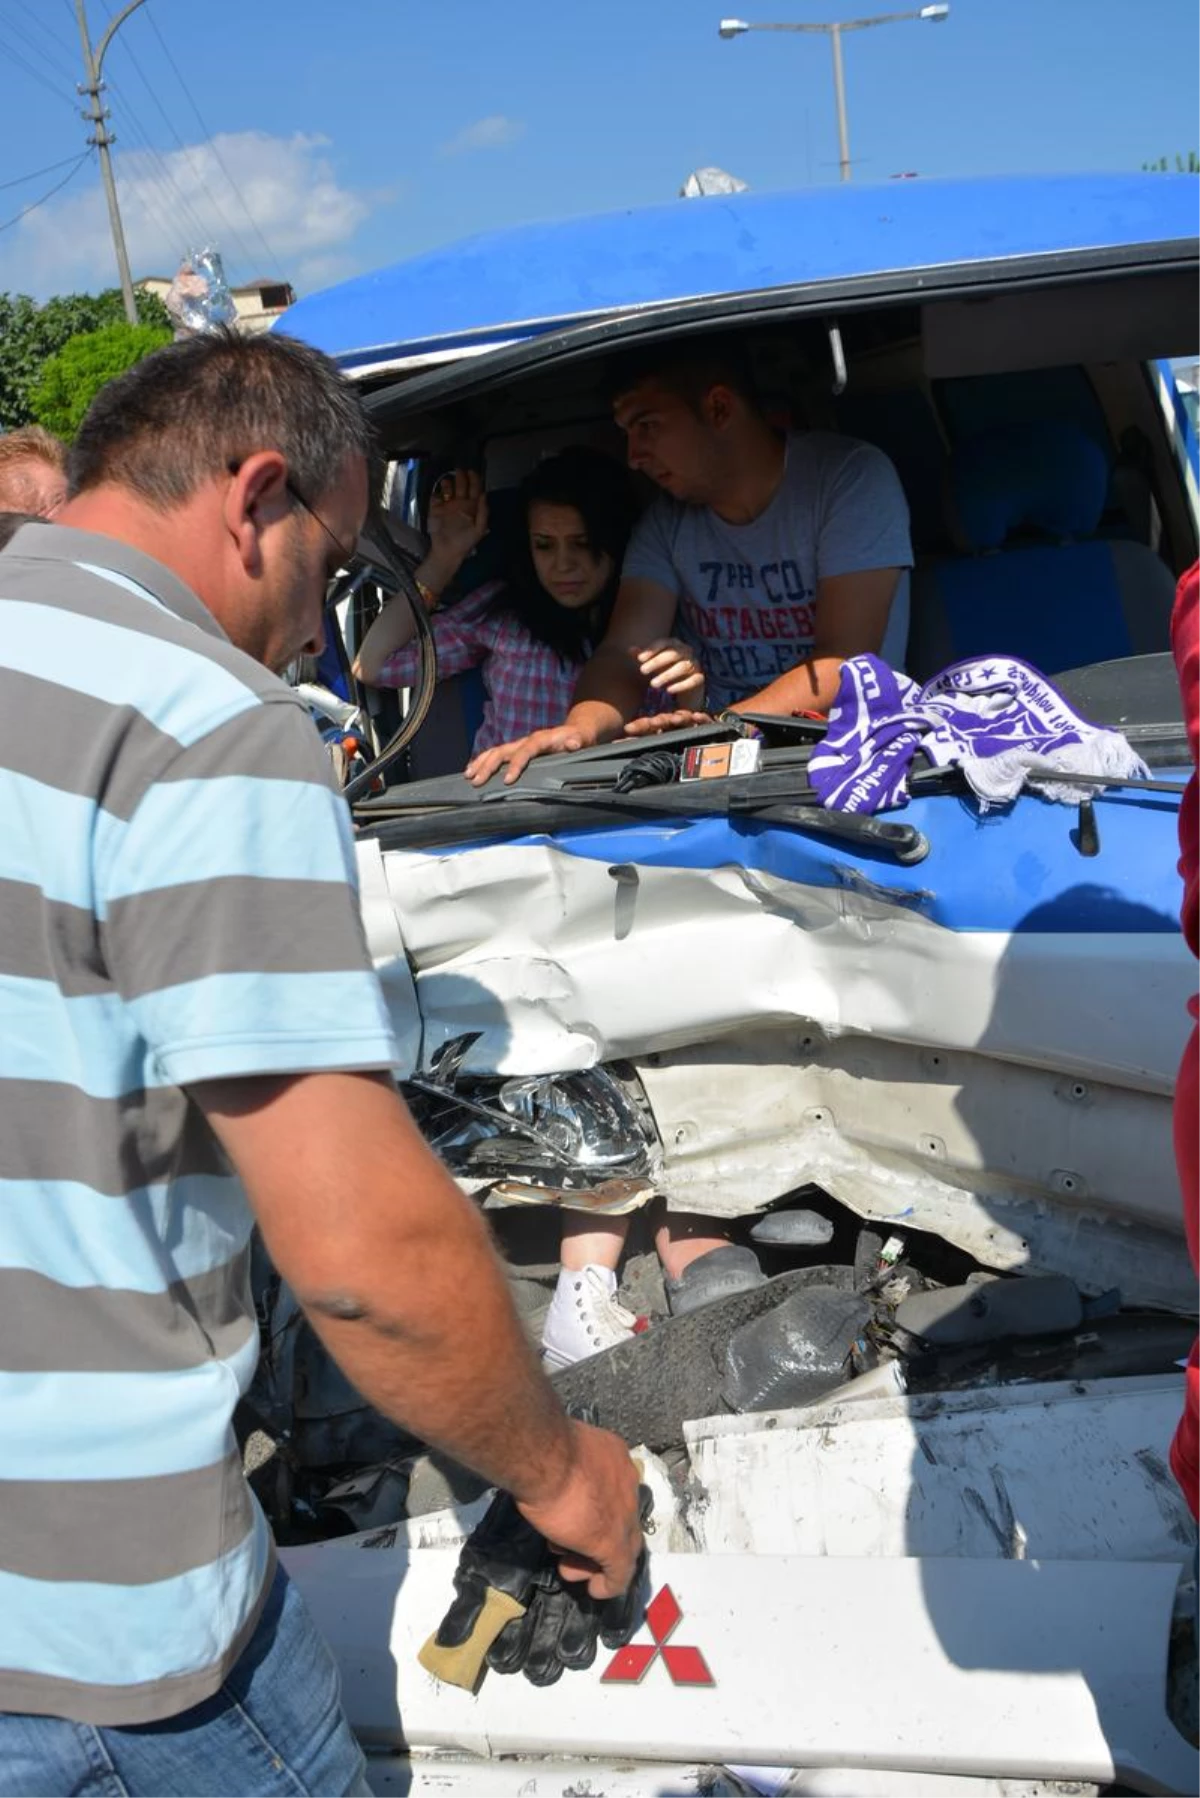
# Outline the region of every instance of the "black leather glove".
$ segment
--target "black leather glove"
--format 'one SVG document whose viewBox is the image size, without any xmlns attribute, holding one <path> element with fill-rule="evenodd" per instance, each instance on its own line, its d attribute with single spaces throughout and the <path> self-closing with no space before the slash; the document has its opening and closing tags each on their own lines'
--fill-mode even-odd
<svg viewBox="0 0 1200 1798">
<path fill-rule="evenodd" d="M 564 1670 L 590 1667 L 600 1643 L 612 1650 L 628 1642 L 641 1618 L 646 1556 L 643 1548 L 629 1589 L 617 1598 L 598 1602 L 587 1593 L 586 1582 L 563 1580 L 548 1542 L 521 1514 L 510 1494 L 499 1492 L 463 1547 L 454 1576 L 456 1596 L 434 1636 L 421 1652 L 422 1664 L 441 1678 L 476 1689 L 485 1663 L 499 1673 L 522 1672 L 536 1686 L 555 1684 Z M 643 1524 L 649 1521 L 652 1501 L 648 1487 L 639 1487 L 639 1502 Z"/>
<path fill-rule="evenodd" d="M 507 1624 L 488 1652 L 487 1664 L 499 1673 L 522 1672 L 536 1686 L 555 1684 L 565 1669 L 588 1669 L 595 1660 L 598 1642 L 613 1650 L 628 1643 L 640 1619 L 645 1579 L 646 1552 L 643 1546 L 628 1590 L 616 1598 L 602 1601 L 591 1598 L 585 1581 L 566 1580 L 560 1575 L 553 1553 L 542 1537 L 545 1556 L 532 1581 L 524 1616 Z M 643 1526 L 649 1521 L 653 1501 L 648 1487 L 639 1486 L 639 1509 Z"/>
</svg>

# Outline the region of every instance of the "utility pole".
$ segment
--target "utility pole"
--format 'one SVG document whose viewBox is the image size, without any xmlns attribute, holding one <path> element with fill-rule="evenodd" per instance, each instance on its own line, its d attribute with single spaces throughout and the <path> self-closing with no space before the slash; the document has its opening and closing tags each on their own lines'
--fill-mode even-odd
<svg viewBox="0 0 1200 1798">
<path fill-rule="evenodd" d="M 84 0 L 74 0 L 83 52 L 86 82 L 78 86 L 77 91 L 90 97 L 91 107 L 83 115 L 94 126 L 94 135 L 87 140 L 98 149 L 126 318 L 131 325 L 137 322 L 136 305 L 109 150 L 116 137 L 107 130 L 106 123 L 111 114 L 101 105 L 100 96 L 103 90 L 101 75 L 104 56 L 117 29 L 145 0 L 131 0 L 111 22 L 94 52 L 90 40 Z"/>
</svg>

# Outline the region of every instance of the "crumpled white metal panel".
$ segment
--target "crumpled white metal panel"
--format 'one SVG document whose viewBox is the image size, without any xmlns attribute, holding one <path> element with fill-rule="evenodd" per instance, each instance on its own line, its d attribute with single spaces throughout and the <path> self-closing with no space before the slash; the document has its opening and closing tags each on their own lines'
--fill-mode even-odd
<svg viewBox="0 0 1200 1798">
<path fill-rule="evenodd" d="M 464 1066 L 468 1072 L 538 1073 L 583 1068 L 598 1061 L 709 1040 L 746 1025 L 794 1018 L 813 1019 L 830 1035 L 850 1030 L 908 1042 L 974 1049 L 1166 1092 L 1173 1078 L 1185 1036 L 1183 1003 L 1192 977 L 1186 947 L 1169 936 L 956 932 L 928 920 L 913 908 L 913 896 L 846 867 L 844 885 L 805 886 L 734 866 L 706 869 L 621 865 L 572 856 L 545 842 L 490 846 L 452 854 L 388 851 L 382 859 L 394 911 L 414 973 L 425 1026 L 424 1055 L 468 1029 L 483 1033 Z"/>
<path fill-rule="evenodd" d="M 488 1674 L 477 1696 L 443 1685 L 419 1668 L 416 1651 L 447 1608 L 457 1556 L 454 1550 L 401 1551 L 333 1543 L 285 1552 L 284 1559 L 339 1661 L 349 1719 L 365 1740 L 484 1753 L 623 1757 L 672 1762 L 757 1763 L 779 1767 L 855 1766 L 1028 1779 L 1126 1780 L 1142 1790 L 1189 1791 L 1196 1757 L 1165 1716 L 1164 1701 L 1168 1630 L 1179 1567 L 1165 1564 L 943 1559 L 865 1560 L 766 1556 L 651 1555 L 650 1590 L 671 1589 L 682 1615 L 666 1646 L 699 1648 L 713 1683 L 677 1685 L 660 1649 L 636 1684 L 605 1682 L 609 1656 L 545 1689 Z"/>
<path fill-rule="evenodd" d="M 1183 1406 L 1183 1374 L 1077 1383 L 1053 1383 L 870 1399 L 832 1397 L 815 1406 L 775 1413 L 706 1419 L 684 1425 L 698 1498 L 686 1510 L 697 1546 L 704 1552 L 863 1557 L 908 1555 L 1053 1560 L 1190 1561 L 1196 1545 L 1196 1528 L 1167 1462 L 1168 1447 Z"/>
<path fill-rule="evenodd" d="M 811 1180 L 860 1215 L 936 1233 L 992 1268 L 1066 1271 L 1090 1292 L 1120 1284 L 1126 1302 L 1190 1309 L 1195 1296 L 1182 1245 L 1169 1112 L 1193 975 L 1185 944 L 1166 934 L 1122 937 L 956 932 L 928 921 L 900 894 L 848 867 L 842 887 L 806 887 L 743 869 L 619 868 L 564 853 L 548 842 L 427 855 L 360 845 L 368 935 L 381 970 L 395 975 L 395 1007 L 410 1072 L 452 1037 L 480 1033 L 463 1065 L 466 1073 L 563 1073 L 621 1057 L 635 1060 L 665 1149 L 660 1185 L 671 1206 L 727 1216 L 754 1210 Z"/>
<path fill-rule="evenodd" d="M 402 1071 L 409 1074 L 418 1062 L 421 1050 L 422 1022 L 398 913 L 388 886 L 383 858 L 377 842 L 362 839 L 356 845 L 361 910 L 368 946 L 382 986 L 399 1049 Z"/>
<path fill-rule="evenodd" d="M 1091 1293 L 1119 1286 L 1126 1303 L 1195 1309 L 1195 1284 L 1184 1248 L 1168 1097 L 942 1046 L 928 1048 L 861 1035 L 829 1036 L 814 1023 L 757 1029 L 712 1043 L 651 1055 L 635 1062 L 664 1146 L 658 1184 L 673 1207 L 731 1216 L 760 1207 L 811 1181 L 866 1219 L 935 1233 L 994 1269 L 1064 1272 Z"/>
</svg>

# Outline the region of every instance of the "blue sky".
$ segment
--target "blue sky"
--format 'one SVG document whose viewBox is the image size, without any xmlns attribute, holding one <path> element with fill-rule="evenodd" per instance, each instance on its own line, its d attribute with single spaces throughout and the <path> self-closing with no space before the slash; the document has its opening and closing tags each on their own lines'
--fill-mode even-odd
<svg viewBox="0 0 1200 1798">
<path fill-rule="evenodd" d="M 724 11 L 759 20 L 832 20 L 875 8 L 814 0 L 628 0 L 243 0 L 148 0 L 115 37 L 106 62 L 117 172 L 135 274 L 169 272 L 200 233 L 217 241 L 232 279 L 278 274 L 305 291 L 486 227 L 669 199 L 693 167 L 720 165 L 759 189 L 837 181 L 837 146 L 829 43 L 820 37 L 759 33 L 724 42 L 715 29 Z M 1196 0 L 955 0 L 945 24 L 903 22 L 845 38 L 850 141 L 856 180 L 880 181 L 905 170 L 927 177 L 1044 170 L 1137 169 L 1145 159 L 1199 147 Z M 69 167 L 87 135 L 71 85 L 81 77 L 73 0 L 0 0 L 0 227 L 68 174 L 63 191 L 0 234 L 0 289 L 46 294 L 111 286 L 114 276 L 106 216 L 95 166 Z M 87 0 L 94 39 L 107 23 L 110 0 Z"/>
</svg>

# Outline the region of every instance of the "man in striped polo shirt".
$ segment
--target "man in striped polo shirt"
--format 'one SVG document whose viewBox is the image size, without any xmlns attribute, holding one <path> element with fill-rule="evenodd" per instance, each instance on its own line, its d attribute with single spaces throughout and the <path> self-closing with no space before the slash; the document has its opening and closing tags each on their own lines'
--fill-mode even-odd
<svg viewBox="0 0 1200 1798">
<path fill-rule="evenodd" d="M 635 1473 L 617 1438 L 566 1420 L 526 1345 L 480 1219 L 421 1141 L 393 1087 L 394 1039 L 359 921 L 349 821 L 304 708 L 274 673 L 300 652 L 320 653 L 325 583 L 351 552 L 367 508 L 369 435 L 357 398 L 323 357 L 287 339 L 213 336 L 169 346 L 102 390 L 72 448 L 69 500 L 56 525 L 25 525 L 0 557 L 0 1716 L 0 1793 L 330 1793 L 364 1791 L 362 1758 L 342 1716 L 333 1663 L 274 1558 L 268 1528 L 243 1479 L 230 1419 L 257 1359 L 247 1251 L 255 1215 L 278 1267 L 355 1387 L 393 1418 L 509 1490 L 599 1598 L 625 1588 L 639 1547 Z"/>
</svg>

